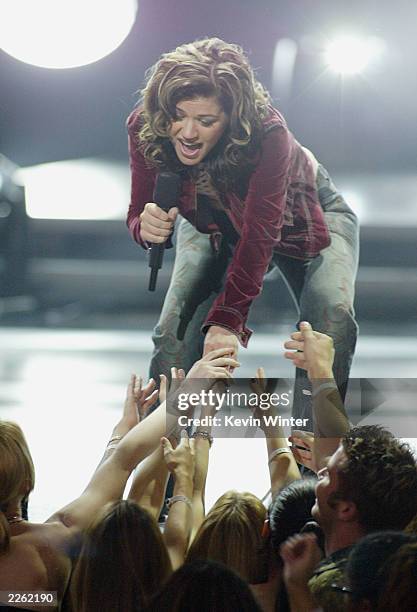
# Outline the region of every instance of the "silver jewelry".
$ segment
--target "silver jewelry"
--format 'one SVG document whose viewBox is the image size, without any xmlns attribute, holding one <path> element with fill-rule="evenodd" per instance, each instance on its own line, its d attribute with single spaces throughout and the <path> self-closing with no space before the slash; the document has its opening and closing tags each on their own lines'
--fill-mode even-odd
<svg viewBox="0 0 417 612">
<path fill-rule="evenodd" d="M 198 431 L 198 430 L 192 433 L 191 437 L 194 438 L 198 437 L 208 440 L 210 448 L 212 446 L 213 442 L 213 437 L 209 432 L 205 431 Z"/>
<path fill-rule="evenodd" d="M 181 501 L 185 503 L 192 509 L 192 504 L 191 500 L 187 497 L 183 495 L 177 495 L 172 497 L 167 500 L 167 506 L 168 510 L 171 508 L 174 503 Z"/>
<path fill-rule="evenodd" d="M 13 515 L 15 516 L 7 517 L 6 515 L 6 519 L 9 524 L 14 524 L 19 523 L 24 521 L 24 520 L 21 516 L 17 515 Z"/>
<path fill-rule="evenodd" d="M 284 453 L 292 453 L 291 449 L 288 447 L 282 447 L 277 449 L 276 449 L 269 454 L 268 464 L 270 464 L 276 456 L 277 456 Z"/>
</svg>

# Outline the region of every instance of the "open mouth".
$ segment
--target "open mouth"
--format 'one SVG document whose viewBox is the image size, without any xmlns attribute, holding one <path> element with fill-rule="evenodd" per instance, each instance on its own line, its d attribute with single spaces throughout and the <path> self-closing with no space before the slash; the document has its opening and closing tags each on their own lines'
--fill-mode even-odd
<svg viewBox="0 0 417 612">
<path fill-rule="evenodd" d="M 181 152 L 184 156 L 188 158 L 192 158 L 197 157 L 199 152 L 203 145 L 200 143 L 187 144 L 181 140 L 178 140 Z"/>
</svg>

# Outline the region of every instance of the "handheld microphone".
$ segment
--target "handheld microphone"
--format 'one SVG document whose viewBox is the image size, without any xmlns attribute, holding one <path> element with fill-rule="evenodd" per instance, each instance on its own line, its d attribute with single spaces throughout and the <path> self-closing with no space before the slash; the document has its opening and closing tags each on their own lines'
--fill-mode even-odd
<svg viewBox="0 0 417 612">
<path fill-rule="evenodd" d="M 161 172 L 157 177 L 153 197 L 153 201 L 162 209 L 167 212 L 175 205 L 178 199 L 180 191 L 180 176 L 171 172 Z M 165 248 L 165 242 L 163 243 L 152 243 L 150 252 L 149 265 L 151 269 L 151 273 L 149 281 L 149 291 L 155 290 L 158 271 L 162 266 L 163 259 Z"/>
</svg>

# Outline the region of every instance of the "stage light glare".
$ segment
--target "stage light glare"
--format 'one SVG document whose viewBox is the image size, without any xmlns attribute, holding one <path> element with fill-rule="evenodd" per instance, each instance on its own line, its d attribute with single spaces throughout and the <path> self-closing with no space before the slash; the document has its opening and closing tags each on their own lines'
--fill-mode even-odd
<svg viewBox="0 0 417 612">
<path fill-rule="evenodd" d="M 79 159 L 48 163 L 19 169 L 17 178 L 23 182 L 25 186 L 27 215 L 33 219 L 90 220 L 100 220 L 123 219 L 125 215 L 125 207 L 129 197 L 128 188 L 128 171 L 124 165 L 103 160 L 95 159 Z"/>
<path fill-rule="evenodd" d="M 135 20 L 137 7 L 137 0 L 41 0 L 2 0 L 2 18 L 0 24 L 0 46 L 3 51 L 21 61 L 29 64 L 46 68 L 61 69 L 86 65 L 105 57 L 117 48 L 126 38 Z"/>
<path fill-rule="evenodd" d="M 384 46 L 383 41 L 376 37 L 360 38 L 362 37 L 351 35 L 342 35 L 332 40 L 328 45 L 325 51 L 325 60 L 327 65 L 334 71 L 342 75 L 353 75 L 361 73 L 364 69 L 382 53 Z"/>
</svg>

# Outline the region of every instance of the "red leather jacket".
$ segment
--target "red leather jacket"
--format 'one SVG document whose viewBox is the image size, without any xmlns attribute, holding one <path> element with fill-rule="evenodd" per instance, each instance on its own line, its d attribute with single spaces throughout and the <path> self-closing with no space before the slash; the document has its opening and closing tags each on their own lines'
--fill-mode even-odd
<svg viewBox="0 0 417 612">
<path fill-rule="evenodd" d="M 218 325 L 233 331 L 238 337 L 242 345 L 246 347 L 252 331 L 245 326 L 251 304 L 261 291 L 264 277 L 274 251 L 290 257 L 306 260 L 313 258 L 331 242 L 318 197 L 314 170 L 310 158 L 288 129 L 284 119 L 277 110 L 271 107 L 269 115 L 264 122 L 264 136 L 259 160 L 250 177 L 248 191 L 244 202 L 234 193 L 226 193 L 226 212 L 240 237 L 227 271 L 224 289 L 214 302 L 203 328 Z M 151 202 L 157 170 L 151 167 L 142 155 L 138 138 L 141 108 L 132 112 L 127 121 L 132 182 L 130 204 L 127 217 L 127 225 L 134 240 L 146 248 L 140 237 L 140 224 L 139 215 L 147 202 Z M 196 226 L 197 207 L 196 186 L 190 179 L 182 183 L 182 191 L 178 205 L 180 214 Z M 198 230 L 213 234 L 218 228 L 213 227 L 201 228 L 199 223 Z"/>
</svg>

